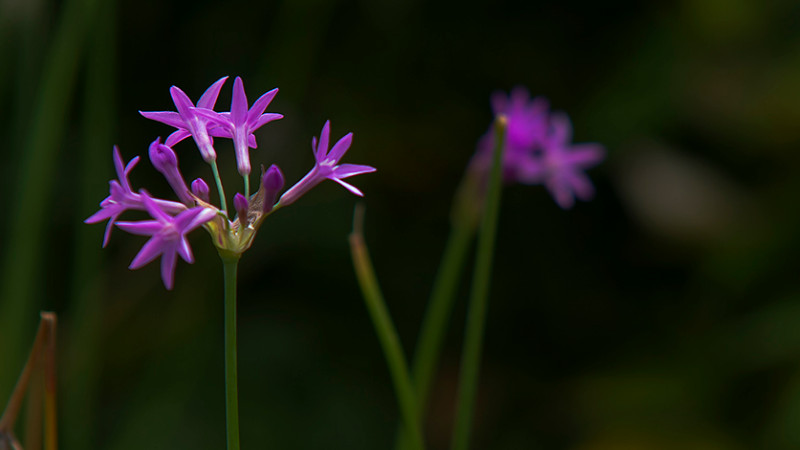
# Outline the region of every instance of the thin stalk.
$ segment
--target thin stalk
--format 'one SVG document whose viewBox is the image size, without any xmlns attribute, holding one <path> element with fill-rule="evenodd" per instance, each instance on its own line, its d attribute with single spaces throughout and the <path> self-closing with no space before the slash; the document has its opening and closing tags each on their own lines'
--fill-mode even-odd
<svg viewBox="0 0 800 450">
<path fill-rule="evenodd" d="M 367 309 L 380 342 L 389 367 L 401 414 L 410 438 L 411 449 L 424 450 L 424 445 L 421 429 L 421 425 L 417 411 L 415 395 L 402 347 L 382 295 L 361 230 L 361 218 L 363 214 L 363 210 L 357 208 L 353 231 L 349 238 L 354 267 Z"/>
<path fill-rule="evenodd" d="M 237 269 L 239 258 L 238 254 L 221 254 L 224 270 L 225 314 L 225 366 L 226 402 L 227 450 L 239 450 L 240 446 L 239 435 L 238 396 L 237 351 L 236 305 L 237 301 L 236 291 L 237 275 Z"/>
<path fill-rule="evenodd" d="M 220 201 L 221 208 L 223 212 L 227 215 L 227 206 L 225 194 L 224 190 L 219 173 L 217 165 L 215 160 L 209 163 L 212 169 L 213 174 L 217 188 Z"/>
<path fill-rule="evenodd" d="M 250 190 L 249 179 L 249 175 L 243 175 L 244 183 L 244 193 L 245 197 L 249 199 L 250 195 L 249 196 Z"/>
<path fill-rule="evenodd" d="M 502 158 L 507 122 L 506 116 L 500 115 L 495 121 L 495 144 L 492 167 L 487 194 L 484 213 L 478 238 L 478 244 L 465 333 L 465 339 L 461 363 L 457 401 L 456 417 L 451 448 L 455 450 L 468 450 L 478 379 L 485 322 L 494 246 L 501 195 Z"/>
<path fill-rule="evenodd" d="M 423 320 L 414 355 L 412 367 L 412 378 L 416 392 L 416 401 L 417 413 L 423 422 L 430 386 L 438 365 L 448 320 L 451 314 L 459 281 L 465 264 L 465 257 L 470 245 L 474 230 L 467 221 L 456 218 L 453 222 L 451 230 Z M 400 450 L 408 448 L 408 437 L 402 426 L 398 431 L 395 449 Z"/>
</svg>

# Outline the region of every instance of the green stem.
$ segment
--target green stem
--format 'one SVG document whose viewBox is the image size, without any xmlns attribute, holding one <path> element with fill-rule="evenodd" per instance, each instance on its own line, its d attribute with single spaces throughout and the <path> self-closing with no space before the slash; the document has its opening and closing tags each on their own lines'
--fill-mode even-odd
<svg viewBox="0 0 800 450">
<path fill-rule="evenodd" d="M 215 160 L 209 163 L 212 169 L 213 174 L 217 188 L 220 201 L 221 208 L 223 212 L 227 215 L 227 206 L 225 194 L 224 190 L 219 173 L 217 165 Z"/>
<path fill-rule="evenodd" d="M 451 449 L 456 450 L 464 450 L 468 449 L 477 386 L 487 305 L 493 253 L 500 202 L 502 169 L 502 155 L 505 139 L 507 120 L 502 114 L 495 121 L 495 144 L 492 167 L 482 222 L 478 240 L 478 245 L 465 333 L 465 339 L 461 363 L 457 401 L 456 418 Z"/>
<path fill-rule="evenodd" d="M 236 284 L 239 255 L 221 255 L 224 271 L 225 311 L 225 371 L 226 395 L 227 450 L 239 450 L 238 386 L 237 363 L 236 296 Z"/>
<path fill-rule="evenodd" d="M 412 385 L 402 347 L 384 301 L 361 231 L 358 208 L 354 228 L 350 236 L 351 252 L 355 270 L 365 303 L 382 347 L 391 375 L 403 420 L 411 441 L 411 448 L 418 450 L 423 450 L 424 446 L 414 390 Z"/>
<path fill-rule="evenodd" d="M 249 175 L 243 175 L 244 183 L 244 193 L 245 197 L 249 199 L 250 195 L 249 194 L 250 190 L 249 181 Z"/>
</svg>

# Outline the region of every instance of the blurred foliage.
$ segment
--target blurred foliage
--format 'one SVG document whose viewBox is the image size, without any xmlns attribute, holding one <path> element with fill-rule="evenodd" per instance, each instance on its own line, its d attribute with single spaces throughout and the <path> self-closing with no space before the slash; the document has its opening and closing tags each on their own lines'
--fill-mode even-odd
<svg viewBox="0 0 800 450">
<path fill-rule="evenodd" d="M 221 448 L 224 441 L 221 264 L 201 231 L 193 238 L 196 265 L 179 264 L 175 292 L 164 292 L 156 264 L 131 273 L 126 267 L 144 240 L 115 231 L 108 249 L 100 250 L 103 227 L 82 224 L 103 197 L 112 176 L 111 146 L 118 143 L 126 160 L 145 153 L 149 142 L 170 130 L 139 116 L 137 110 L 172 110 L 168 87 L 177 84 L 194 99 L 220 75 L 242 75 L 250 96 L 281 87 L 271 108 L 287 117 L 260 130 L 253 163 L 278 163 L 292 182 L 311 166 L 310 139 L 330 117 L 334 135 L 356 134 L 347 161 L 375 165 L 379 172 L 356 180 L 367 196 L 366 237 L 405 348 L 411 349 L 448 229 L 447 211 L 463 168 L 490 121 L 489 93 L 522 84 L 572 116 L 576 141 L 598 141 L 608 146 L 608 161 L 590 173 L 599 189 L 595 200 L 561 212 L 541 187 L 512 186 L 504 191 L 475 433 L 475 449 L 788 449 L 800 446 L 800 212 L 797 207 L 800 130 L 800 4 L 789 1 L 708 0 L 668 2 L 542 2 L 194 1 L 0 0 L 0 131 L 5 137 L 0 182 L 8 206 L 1 226 L 4 269 L 0 324 L 0 400 L 7 398 L 35 330 L 38 309 L 56 310 L 61 319 L 61 408 L 63 449 Z M 398 416 L 389 377 L 355 283 L 346 243 L 354 199 L 331 182 L 269 220 L 240 266 L 240 380 L 243 447 L 250 448 L 376 449 L 391 446 Z M 432 449 L 448 448 L 463 319 L 463 298 L 457 307 L 426 430 Z M 168 186 L 145 160 L 133 172 L 132 184 L 166 195 Z M 189 142 L 177 147 L 185 177 L 211 176 Z M 219 160 L 225 178 L 235 179 L 232 151 Z M 229 84 L 218 104 L 229 103 Z"/>
</svg>

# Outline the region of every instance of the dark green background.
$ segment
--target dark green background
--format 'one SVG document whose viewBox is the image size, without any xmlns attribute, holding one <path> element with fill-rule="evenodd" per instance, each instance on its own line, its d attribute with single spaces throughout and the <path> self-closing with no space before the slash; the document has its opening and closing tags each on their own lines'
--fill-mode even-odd
<svg viewBox="0 0 800 450">
<path fill-rule="evenodd" d="M 412 348 L 448 228 L 448 206 L 476 143 L 491 122 L 490 93 L 522 84 L 573 118 L 576 142 L 598 141 L 607 147 L 607 161 L 589 172 L 597 187 L 596 199 L 562 212 L 542 187 L 510 186 L 504 191 L 474 435 L 474 449 L 792 449 L 800 445 L 800 215 L 798 211 L 800 148 L 800 5 L 790 1 L 705 0 L 674 2 L 370 2 L 306 0 L 274 2 L 42 0 L 0 3 L 0 132 L 3 138 L 0 190 L 4 195 L 0 316 L 0 402 L 5 401 L 33 336 L 39 308 L 60 314 L 60 413 L 64 449 L 222 449 L 224 442 L 221 264 L 202 230 L 191 235 L 197 264 L 179 263 L 174 292 L 165 292 L 155 263 L 134 273 L 125 268 L 146 239 L 114 231 L 109 249 L 101 250 L 103 226 L 82 224 L 105 196 L 113 171 L 110 148 L 117 143 L 126 159 L 142 156 L 131 183 L 166 197 L 169 187 L 147 161 L 147 144 L 170 128 L 139 116 L 137 110 L 173 110 L 168 88 L 177 84 L 194 100 L 221 75 L 241 76 L 251 100 L 277 85 L 281 90 L 269 109 L 287 117 L 260 130 L 252 165 L 278 163 L 292 183 L 312 167 L 310 140 L 330 118 L 335 138 L 351 130 L 356 138 L 344 162 L 374 165 L 379 171 L 352 179 L 366 194 L 366 238 L 406 351 Z M 294 205 L 270 218 L 240 263 L 240 386 L 243 448 L 254 449 L 390 449 L 398 416 L 390 379 L 355 282 L 346 245 L 355 198 L 333 183 L 324 183 Z M 434 385 L 426 431 L 431 449 L 448 449 L 467 283 L 454 314 L 441 370 Z M 186 179 L 211 175 L 189 141 L 176 147 Z M 237 186 L 231 144 L 221 139 L 216 150 L 228 186 Z M 218 111 L 230 104 L 230 81 L 218 101 Z"/>
</svg>

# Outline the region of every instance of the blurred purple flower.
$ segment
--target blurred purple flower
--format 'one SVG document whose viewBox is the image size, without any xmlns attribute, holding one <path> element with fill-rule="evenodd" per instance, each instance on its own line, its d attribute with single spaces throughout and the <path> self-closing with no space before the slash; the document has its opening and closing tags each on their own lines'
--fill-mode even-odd
<svg viewBox="0 0 800 450">
<path fill-rule="evenodd" d="M 595 143 L 572 144 L 572 128 L 569 118 L 564 114 L 554 114 L 551 118 L 551 129 L 544 144 L 541 167 L 536 171 L 528 174 L 532 179 L 543 183 L 559 206 L 564 209 L 570 209 L 574 204 L 575 198 L 586 201 L 591 199 L 594 194 L 594 187 L 584 171 L 600 163 L 605 158 L 605 151 L 602 145 Z"/>
<path fill-rule="evenodd" d="M 185 235 L 216 216 L 215 211 L 202 207 L 196 207 L 183 211 L 176 216 L 171 216 L 161 209 L 154 200 L 145 191 L 141 191 L 141 197 L 147 211 L 155 220 L 132 222 L 118 222 L 117 226 L 122 229 L 133 234 L 151 236 L 130 264 L 129 269 L 137 269 L 147 264 L 160 255 L 162 256 L 161 267 L 161 274 L 165 287 L 171 291 L 174 283 L 174 273 L 178 254 L 189 263 L 193 263 L 193 256 Z"/>
<path fill-rule="evenodd" d="M 502 114 L 506 116 L 507 122 L 506 139 L 503 156 L 503 174 L 505 183 L 516 183 L 531 184 L 529 173 L 538 171 L 541 163 L 536 154 L 545 141 L 549 126 L 549 102 L 543 97 L 538 97 L 531 99 L 527 90 L 523 87 L 515 87 L 509 96 L 502 92 L 495 92 L 490 99 L 495 116 Z M 493 126 L 489 132 L 482 137 L 478 145 L 478 150 L 472 164 L 473 168 L 482 172 L 487 172 L 491 164 L 491 157 L 494 145 Z"/>
<path fill-rule="evenodd" d="M 277 87 L 264 94 L 255 101 L 248 110 L 248 103 L 241 78 L 237 76 L 234 82 L 230 113 L 217 113 L 209 108 L 204 107 L 198 103 L 198 108 L 192 109 L 194 113 L 212 122 L 219 127 L 216 131 L 218 136 L 230 138 L 234 141 L 234 146 L 238 170 L 241 175 L 248 175 L 251 171 L 249 148 L 256 148 L 256 140 L 253 132 L 262 126 L 274 120 L 281 119 L 284 115 L 273 113 L 263 113 L 278 92 Z"/>
<path fill-rule="evenodd" d="M 117 146 L 113 147 L 113 158 L 118 180 L 110 180 L 110 195 L 100 203 L 101 209 L 84 221 L 88 224 L 97 223 L 110 218 L 104 234 L 103 247 L 108 244 L 112 227 L 120 215 L 128 209 L 145 210 L 145 205 L 141 195 L 133 192 L 128 179 L 129 174 L 139 161 L 139 156 L 134 157 L 126 166 Z M 159 207 L 173 214 L 186 210 L 186 206 L 180 203 L 159 199 L 154 201 Z"/>
<path fill-rule="evenodd" d="M 594 186 L 583 171 L 598 164 L 604 157 L 605 153 L 601 144 L 572 144 L 571 123 L 564 113 L 550 113 L 548 101 L 542 97 L 532 98 L 524 87 L 516 87 L 508 97 L 502 92 L 494 93 L 491 100 L 493 110 L 496 116 L 502 114 L 507 117 L 507 127 L 503 158 L 503 169 L 504 181 L 508 183 L 543 184 L 561 208 L 568 209 L 574 205 L 575 199 L 590 200 L 594 193 Z M 479 140 L 477 152 L 470 165 L 470 170 L 480 177 L 489 172 L 494 142 L 494 135 L 491 130 Z"/>
<path fill-rule="evenodd" d="M 210 163 L 216 160 L 216 155 L 213 145 L 213 140 L 209 135 L 217 135 L 215 130 L 208 128 L 208 119 L 194 111 L 195 106 L 184 92 L 176 86 L 170 87 L 170 93 L 178 112 L 148 112 L 140 111 L 141 116 L 178 128 L 165 140 L 165 145 L 171 147 L 191 135 L 195 141 L 205 161 Z M 204 93 L 198 101 L 197 108 L 213 109 L 222 86 L 229 77 L 225 76 L 213 83 Z"/>
<path fill-rule="evenodd" d="M 282 195 L 279 202 L 282 207 L 294 202 L 304 194 L 325 179 L 333 180 L 346 188 L 355 195 L 363 196 L 362 192 L 354 186 L 341 180 L 346 178 L 361 174 L 373 172 L 377 169 L 370 166 L 351 164 L 337 164 L 349 148 L 352 142 L 352 132 L 343 137 L 328 151 L 330 136 L 330 121 L 326 121 L 322 129 L 319 142 L 315 136 L 312 140 L 312 148 L 315 159 L 315 167 L 297 183 Z"/>
</svg>

